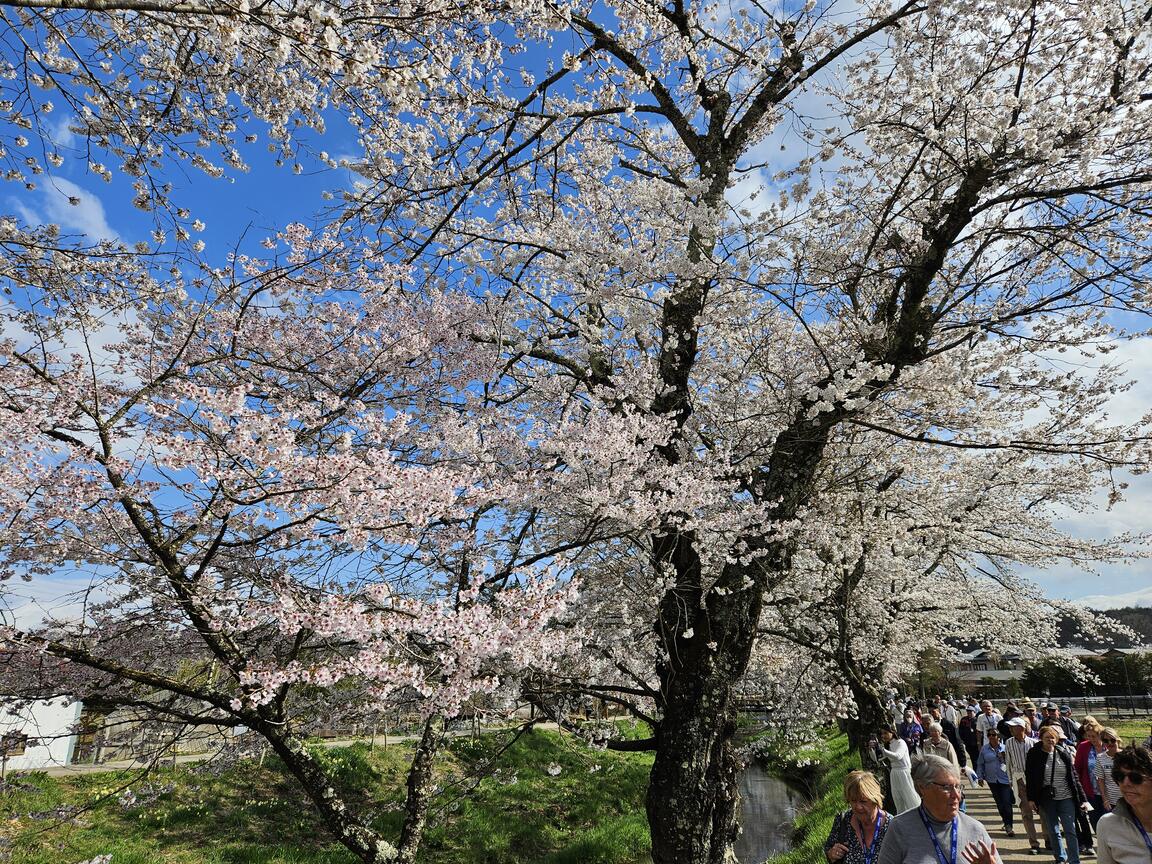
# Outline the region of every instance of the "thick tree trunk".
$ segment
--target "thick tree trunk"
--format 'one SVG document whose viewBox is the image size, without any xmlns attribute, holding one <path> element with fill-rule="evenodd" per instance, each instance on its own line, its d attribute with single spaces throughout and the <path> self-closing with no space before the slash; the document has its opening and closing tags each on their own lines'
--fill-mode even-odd
<svg viewBox="0 0 1152 864">
<path fill-rule="evenodd" d="M 646 801 L 652 840 L 652 857 L 655 864 L 723 864 L 739 828 L 738 765 L 735 753 L 736 712 L 732 692 L 747 668 L 757 634 L 764 593 L 790 572 L 791 541 L 746 537 L 745 554 L 756 553 L 754 564 L 728 563 L 711 589 L 706 591 L 694 534 L 668 529 L 652 539 L 656 566 L 676 573 L 676 587 L 663 596 L 656 630 L 665 655 L 657 670 L 661 682 L 662 716 L 657 733 L 657 749 Z M 801 418 L 777 438 L 762 494 L 766 500 L 778 501 L 774 519 L 790 520 L 811 495 L 812 483 L 835 418 L 825 415 L 817 423 Z"/>
<path fill-rule="evenodd" d="M 731 685 L 701 676 L 696 682 L 693 693 L 684 693 L 675 707 L 670 707 L 661 723 L 660 743 L 651 774 L 646 803 L 652 839 L 652 859 L 659 864 L 723 864 L 728 847 L 735 839 L 739 817 L 737 784 L 739 767 L 734 748 L 735 716 L 730 704 Z"/>
<path fill-rule="evenodd" d="M 885 710 L 879 695 L 870 689 L 850 680 L 849 686 L 853 693 L 854 700 L 857 706 L 858 714 L 857 718 L 850 718 L 847 727 L 850 746 L 860 752 L 863 758 L 867 755 L 869 737 L 874 736 L 880 726 L 888 723 L 890 718 Z"/>
<path fill-rule="evenodd" d="M 657 747 L 646 802 L 652 840 L 652 857 L 655 864 L 723 864 L 738 831 L 739 809 L 738 782 L 740 766 L 735 749 L 737 709 L 732 691 L 748 665 L 761 607 L 761 592 L 745 585 L 747 569 L 730 565 L 719 584 L 723 592 L 711 591 L 702 599 L 697 589 L 668 593 L 662 606 L 661 638 L 669 650 L 669 660 L 661 666 L 663 713 L 657 732 Z"/>
</svg>

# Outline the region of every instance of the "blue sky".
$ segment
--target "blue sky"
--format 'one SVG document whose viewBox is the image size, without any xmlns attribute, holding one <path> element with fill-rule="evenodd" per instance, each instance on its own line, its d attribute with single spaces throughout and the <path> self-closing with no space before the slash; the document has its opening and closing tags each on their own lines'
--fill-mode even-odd
<svg viewBox="0 0 1152 864">
<path fill-rule="evenodd" d="M 201 219 L 206 226 L 201 236 L 207 245 L 205 254 L 209 261 L 223 265 L 226 254 L 239 244 L 244 250 L 260 254 L 259 241 L 293 221 L 312 222 L 312 216 L 327 206 L 322 194 L 351 182 L 351 173 L 341 169 L 324 169 L 308 161 L 299 175 L 287 167 L 274 167 L 262 139 L 241 148 L 253 169 L 248 173 L 229 172 L 224 179 L 213 179 L 188 166 L 172 171 L 173 200 L 189 209 L 191 219 Z M 15 184 L 0 187 L 4 203 L 0 211 L 17 214 L 27 222 L 53 222 L 66 232 L 98 239 L 119 239 L 129 244 L 148 239 L 157 217 L 133 208 L 131 186 L 118 176 L 109 184 L 87 170 L 84 159 L 68 159 L 52 178 L 39 177 L 39 187 L 31 192 Z M 1108 566 L 1096 575 L 1060 568 L 1027 574 L 1051 596 L 1075 599 L 1089 597 L 1098 609 L 1120 602 L 1152 605 L 1152 580 L 1143 564 Z M 1098 510 L 1087 514 L 1070 514 L 1065 527 L 1076 536 L 1104 537 L 1124 531 L 1140 532 L 1146 529 L 1146 514 L 1152 511 L 1152 482 L 1133 477 L 1128 500 L 1104 512 L 1102 494 Z M 1121 345 L 1110 359 L 1120 358 L 1142 384 L 1117 398 L 1113 412 L 1114 419 L 1135 419 L 1152 405 L 1152 344 L 1144 340 Z M 333 117 L 322 143 L 333 154 L 355 152 L 355 134 L 342 120 Z M 44 598 L 64 585 L 43 584 L 21 590 L 38 592 Z M 765 144 L 765 152 L 777 149 L 778 135 Z M 60 144 L 76 146 L 63 131 Z M 58 130 L 66 127 L 66 118 L 62 118 Z"/>
</svg>

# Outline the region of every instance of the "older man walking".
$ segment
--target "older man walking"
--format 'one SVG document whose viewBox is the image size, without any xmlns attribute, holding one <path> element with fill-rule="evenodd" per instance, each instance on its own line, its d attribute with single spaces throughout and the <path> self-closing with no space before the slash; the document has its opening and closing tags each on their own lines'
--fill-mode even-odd
<svg viewBox="0 0 1152 864">
<path fill-rule="evenodd" d="M 1004 745 L 1006 767 L 1016 794 L 1022 821 L 1030 844 L 1030 854 L 1036 855 L 1040 853 L 1040 842 L 1035 822 L 1037 817 L 1028 798 L 1025 780 L 1025 769 L 1027 753 L 1037 742 L 1028 735 L 1030 723 L 1026 717 L 1018 717 L 1008 721 L 1008 728 L 1012 736 Z"/>
<path fill-rule="evenodd" d="M 934 755 L 926 755 L 913 767 L 913 780 L 921 797 L 921 806 L 896 816 L 890 824 L 877 864 L 986 864 L 1003 864 L 994 843 L 983 825 L 960 810 L 963 787 L 957 769 L 950 761 Z"/>
</svg>

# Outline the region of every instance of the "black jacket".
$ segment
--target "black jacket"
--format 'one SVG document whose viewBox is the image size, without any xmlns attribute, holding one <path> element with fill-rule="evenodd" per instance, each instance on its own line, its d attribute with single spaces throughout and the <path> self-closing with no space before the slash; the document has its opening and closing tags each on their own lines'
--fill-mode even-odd
<svg viewBox="0 0 1152 864">
<path fill-rule="evenodd" d="M 1025 764 L 1025 781 L 1028 800 L 1043 805 L 1049 800 L 1048 789 L 1049 777 L 1045 769 L 1048 755 L 1041 744 L 1037 744 L 1027 752 Z M 1073 797 L 1077 806 L 1087 800 L 1074 768 L 1072 754 L 1064 747 L 1057 745 L 1055 751 L 1068 776 L 1068 780 L 1073 792 Z"/>
<path fill-rule="evenodd" d="M 960 739 L 956 725 L 947 719 L 942 717 L 938 720 L 932 722 L 938 722 L 941 727 L 943 736 L 952 744 L 957 756 L 959 764 L 962 768 L 966 767 L 967 761 L 966 749 Z"/>
</svg>

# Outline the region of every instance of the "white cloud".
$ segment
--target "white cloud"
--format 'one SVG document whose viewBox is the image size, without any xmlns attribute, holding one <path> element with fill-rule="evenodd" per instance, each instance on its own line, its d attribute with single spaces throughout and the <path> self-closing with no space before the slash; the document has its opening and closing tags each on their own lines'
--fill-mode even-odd
<svg viewBox="0 0 1152 864">
<path fill-rule="evenodd" d="M 1108 508 L 1107 490 L 1099 490 L 1081 511 L 1066 509 L 1057 515 L 1057 526 L 1073 537 L 1103 541 L 1123 534 L 1140 535 L 1149 533 L 1147 514 L 1152 511 L 1152 474 L 1137 475 L 1118 469 L 1114 474 L 1115 482 L 1128 484 L 1121 501 Z M 1072 353 L 1050 355 L 1053 365 L 1066 369 L 1071 363 L 1080 376 L 1087 381 L 1104 362 L 1121 366 L 1132 385 L 1127 391 L 1114 396 L 1105 407 L 1107 422 L 1118 425 L 1137 424 L 1152 408 L 1152 337 L 1116 342 L 1114 350 L 1087 361 L 1082 358 L 1072 359 Z M 1115 563 L 1099 565 L 1092 574 L 1064 563 L 1044 571 L 1026 571 L 1026 575 L 1051 596 L 1072 599 L 1079 603 L 1089 600 L 1104 602 L 1101 598 L 1129 596 L 1133 585 L 1144 585 L 1151 581 L 1146 574 L 1152 569 L 1152 563 L 1138 560 L 1130 563 Z M 1043 419 L 1038 415 L 1028 418 L 1035 423 Z"/>
<path fill-rule="evenodd" d="M 96 194 L 67 179 L 54 176 L 38 187 L 31 200 L 14 201 L 15 210 L 23 220 L 32 225 L 45 224 L 57 224 L 65 234 L 80 234 L 92 241 L 119 239 L 119 235 L 108 223 L 103 203 Z"/>
<path fill-rule="evenodd" d="M 1123 594 L 1103 595 L 1092 595 L 1080 598 L 1074 602 L 1078 605 L 1099 610 L 1105 610 L 1129 607 L 1152 607 L 1152 584 Z"/>
<path fill-rule="evenodd" d="M 1135 383 L 1129 391 L 1114 398 L 1109 405 L 1109 414 L 1114 421 L 1125 423 L 1135 422 L 1152 409 L 1152 338 L 1144 337 L 1118 343 L 1117 348 L 1108 355 L 1109 361 L 1122 366 L 1128 375 Z"/>
<path fill-rule="evenodd" d="M 70 574 L 34 578 L 30 583 L 15 579 L 0 584 L 0 624 L 26 629 L 35 627 L 47 620 L 62 622 L 80 620 L 89 605 L 106 601 L 110 597 L 106 577 L 74 571 Z"/>
<path fill-rule="evenodd" d="M 53 115 L 55 119 L 47 124 L 48 129 L 47 140 L 58 149 L 76 147 L 78 137 L 72 128 L 75 122 L 75 115 L 68 113 Z"/>
</svg>

